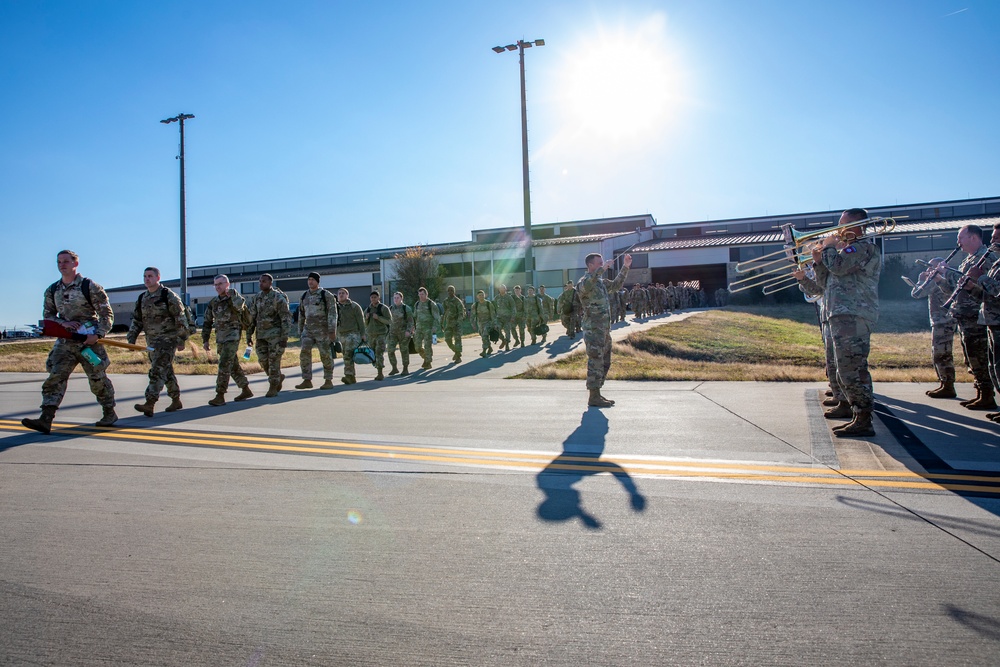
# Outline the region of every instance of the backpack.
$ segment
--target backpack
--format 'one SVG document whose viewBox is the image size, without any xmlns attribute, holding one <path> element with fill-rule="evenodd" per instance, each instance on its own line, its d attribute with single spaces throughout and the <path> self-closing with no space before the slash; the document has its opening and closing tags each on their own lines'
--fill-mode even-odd
<svg viewBox="0 0 1000 667">
<path fill-rule="evenodd" d="M 323 288 L 319 288 L 321 293 L 322 302 L 327 313 L 329 312 L 329 306 L 327 296 L 328 291 Z M 293 321 L 297 323 L 299 318 L 302 300 L 308 295 L 308 290 L 302 293 L 302 295 L 299 302 L 300 308 L 297 309 L 293 315 Z"/>
<path fill-rule="evenodd" d="M 83 278 L 81 285 L 82 291 L 88 304 L 92 309 L 96 310 L 93 303 L 91 295 L 91 280 L 88 278 Z M 62 282 L 61 279 L 55 282 L 46 289 L 46 299 L 50 296 L 54 297 L 55 290 L 58 288 L 60 282 Z"/>
</svg>

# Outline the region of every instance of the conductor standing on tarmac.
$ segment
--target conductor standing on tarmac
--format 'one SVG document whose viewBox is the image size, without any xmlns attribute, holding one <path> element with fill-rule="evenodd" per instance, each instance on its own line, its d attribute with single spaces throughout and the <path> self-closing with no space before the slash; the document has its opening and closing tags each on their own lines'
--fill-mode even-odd
<svg viewBox="0 0 1000 667">
<path fill-rule="evenodd" d="M 615 405 L 613 401 L 602 396 L 600 392 L 611 364 L 611 355 L 612 343 L 610 334 L 611 316 L 609 293 L 614 293 L 622 287 L 632 262 L 631 254 L 623 255 L 623 266 L 617 277 L 611 282 L 604 277 L 605 265 L 602 255 L 593 252 L 585 258 L 587 272 L 577 283 L 576 289 L 582 303 L 582 328 L 588 359 L 586 385 L 590 393 L 588 405 L 595 407 L 609 407 Z"/>
</svg>

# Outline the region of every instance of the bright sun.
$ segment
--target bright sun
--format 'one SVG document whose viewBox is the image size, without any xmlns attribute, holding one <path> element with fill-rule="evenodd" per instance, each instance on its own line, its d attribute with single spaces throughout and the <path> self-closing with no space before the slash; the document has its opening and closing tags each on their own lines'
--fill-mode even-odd
<svg viewBox="0 0 1000 667">
<path fill-rule="evenodd" d="M 675 112 L 680 94 L 680 73 L 675 59 L 668 51 L 663 33 L 662 20 L 651 20 L 631 32 L 621 29 L 612 34 L 604 33 L 595 41 L 572 50 L 573 56 L 567 61 L 563 76 L 563 98 L 568 119 L 579 131 L 618 141 L 652 139 L 669 125 Z"/>
</svg>

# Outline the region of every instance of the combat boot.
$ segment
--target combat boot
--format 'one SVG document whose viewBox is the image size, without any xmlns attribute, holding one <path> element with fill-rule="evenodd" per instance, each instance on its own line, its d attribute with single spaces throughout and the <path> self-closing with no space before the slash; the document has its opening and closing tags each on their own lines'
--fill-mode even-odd
<svg viewBox="0 0 1000 667">
<path fill-rule="evenodd" d="M 118 421 L 118 417 L 113 407 L 103 407 L 103 415 L 101 419 L 95 423 L 95 426 L 105 428 L 113 426 Z"/>
<path fill-rule="evenodd" d="M 277 396 L 280 390 L 280 381 L 271 380 L 269 382 L 269 386 L 268 390 L 265 395 L 266 398 L 272 398 Z"/>
<path fill-rule="evenodd" d="M 155 401 L 151 401 L 147 399 L 144 404 L 135 404 L 134 407 L 135 410 L 143 414 L 147 417 L 153 417 Z"/>
<path fill-rule="evenodd" d="M 35 430 L 44 434 L 49 434 L 51 430 L 51 426 L 57 409 L 55 406 L 43 406 L 41 410 L 40 416 L 36 419 L 25 418 L 21 420 L 22 425 L 30 429 Z"/>
<path fill-rule="evenodd" d="M 954 382 L 942 382 L 940 386 L 936 389 L 927 391 L 925 394 L 932 398 L 955 398 L 957 395 L 954 386 Z"/>
<path fill-rule="evenodd" d="M 991 421 L 997 421 L 998 418 L 1000 418 L 1000 412 L 996 412 L 992 413 L 988 413 L 984 416 Z"/>
<path fill-rule="evenodd" d="M 384 380 L 384 376 L 382 368 L 379 368 L 377 374 L 374 379 L 377 381 L 381 381 Z"/>
<path fill-rule="evenodd" d="M 394 354 L 391 358 L 390 356 L 391 369 L 388 375 L 393 376 L 399 374 L 399 372 L 395 358 Z"/>
<path fill-rule="evenodd" d="M 998 407 L 994 396 L 995 394 L 991 386 L 988 390 L 981 390 L 977 399 L 965 405 L 966 408 L 972 410 L 993 410 Z"/>
<path fill-rule="evenodd" d="M 409 375 L 408 365 L 404 364 L 402 370 L 403 371 L 400 373 L 400 377 Z"/>
<path fill-rule="evenodd" d="M 349 385 L 355 384 L 356 380 L 355 376 L 351 375 L 344 375 L 341 379 L 342 383 Z M 332 382 L 331 385 L 332 388 Z"/>
<path fill-rule="evenodd" d="M 217 392 L 216 396 L 207 403 L 210 405 L 216 407 L 223 406 L 226 402 L 225 398 L 225 394 L 221 392 Z"/>
<path fill-rule="evenodd" d="M 277 385 L 277 390 L 280 392 L 282 389 L 283 383 L 286 377 L 284 374 L 280 374 L 279 379 Z"/>
<path fill-rule="evenodd" d="M 872 420 L 872 416 L 873 410 L 860 410 L 854 414 L 854 418 L 851 422 L 845 425 L 834 429 L 833 432 L 836 437 L 862 437 L 875 436 L 875 432 Z"/>
<path fill-rule="evenodd" d="M 321 390 L 333 390 L 334 386 L 331 379 L 325 379 L 323 384 L 318 388 Z"/>
<path fill-rule="evenodd" d="M 598 389 L 591 389 L 589 392 L 588 406 L 603 408 L 612 406 L 613 404 L 601 396 Z"/>
<path fill-rule="evenodd" d="M 456 352 L 453 356 L 453 357 L 452 361 L 456 363 L 462 362 L 461 361 L 461 357 L 460 353 Z"/>
<path fill-rule="evenodd" d="M 308 379 L 304 379 L 301 383 L 295 386 L 295 389 L 309 389 L 313 387 L 312 381 Z"/>
<path fill-rule="evenodd" d="M 837 419 L 852 418 L 854 414 L 849 402 L 845 401 L 839 401 L 837 406 L 825 411 L 823 416 L 827 419 Z"/>
<path fill-rule="evenodd" d="M 976 390 L 976 397 L 971 399 L 964 400 L 959 403 L 961 406 L 966 407 L 970 404 L 979 400 L 982 398 L 982 391 L 977 382 L 974 386 Z"/>
<path fill-rule="evenodd" d="M 825 389 L 824 395 L 827 397 L 833 397 L 833 391 L 829 389 L 827 389 L 826 391 Z"/>
<path fill-rule="evenodd" d="M 165 408 L 165 412 L 173 412 L 181 410 L 183 407 L 179 397 L 173 397 L 170 405 Z"/>
<path fill-rule="evenodd" d="M 425 360 L 421 368 L 425 370 L 428 370 L 432 368 L 432 364 L 430 360 Z"/>
<path fill-rule="evenodd" d="M 835 407 L 840 404 L 840 400 L 832 397 L 828 397 L 822 401 L 822 405 L 828 407 Z"/>
<path fill-rule="evenodd" d="M 235 397 L 234 401 L 242 401 L 246 400 L 250 398 L 254 395 L 249 386 L 249 385 L 243 387 L 241 393 Z"/>
<path fill-rule="evenodd" d="M 611 406 L 615 405 L 615 401 L 606 397 L 599 393 L 600 397 L 605 401 L 609 403 Z"/>
</svg>

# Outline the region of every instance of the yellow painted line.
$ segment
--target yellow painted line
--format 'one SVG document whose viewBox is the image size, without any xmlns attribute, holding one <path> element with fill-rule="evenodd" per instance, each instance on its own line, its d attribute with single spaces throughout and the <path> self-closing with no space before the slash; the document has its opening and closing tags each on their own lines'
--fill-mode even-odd
<svg viewBox="0 0 1000 667">
<path fill-rule="evenodd" d="M 763 482 L 918 489 L 963 491 L 1000 494 L 1000 478 L 949 475 L 958 480 L 995 482 L 999 486 L 982 486 L 963 484 L 939 484 L 917 474 L 905 471 L 893 477 L 919 480 L 909 481 L 875 479 L 860 481 L 852 477 L 889 475 L 888 471 L 850 471 L 850 475 L 827 469 L 820 469 L 690 462 L 638 460 L 638 465 L 629 465 L 626 459 L 609 459 L 496 451 L 462 450 L 308 440 L 244 437 L 225 434 L 204 435 L 193 432 L 150 429 L 97 429 L 92 426 L 67 426 L 54 431 L 111 439 L 280 452 L 302 453 L 436 463 L 593 473 L 624 471 L 629 474 L 678 478 L 703 478 Z M 0 419 L 0 430 L 26 430 L 19 423 Z M 758 474 L 762 470 L 780 469 L 806 474 Z M 304 443 L 311 446 L 277 444 L 281 442 Z M 270 444 L 258 444 L 252 440 L 264 440 Z M 587 461 L 591 465 L 573 465 Z M 696 467 L 713 469 L 692 470 Z"/>
</svg>

